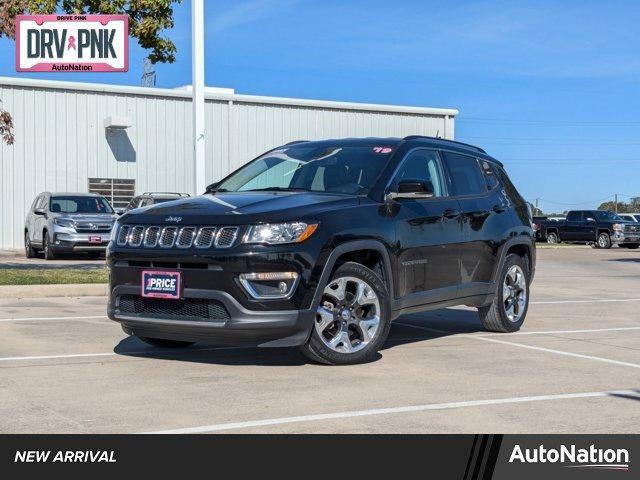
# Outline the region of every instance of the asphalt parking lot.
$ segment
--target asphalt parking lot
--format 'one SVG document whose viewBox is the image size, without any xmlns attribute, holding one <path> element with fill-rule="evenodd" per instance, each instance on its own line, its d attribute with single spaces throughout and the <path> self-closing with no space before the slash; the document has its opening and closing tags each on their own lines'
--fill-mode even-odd
<svg viewBox="0 0 640 480">
<path fill-rule="evenodd" d="M 459 433 L 483 431 L 509 433 L 637 433 L 640 429 L 640 251 L 617 249 L 604 251 L 578 247 L 538 250 L 538 271 L 531 291 L 532 302 L 523 331 L 513 334 L 494 334 L 483 331 L 474 309 L 456 308 L 403 317 L 393 325 L 389 340 L 379 358 L 370 364 L 346 367 L 327 367 L 309 363 L 294 349 L 262 350 L 197 346 L 177 351 L 160 351 L 124 335 L 119 326 L 105 318 L 105 298 L 0 300 L 0 433 L 132 433 L 143 432 L 306 433 Z"/>
</svg>

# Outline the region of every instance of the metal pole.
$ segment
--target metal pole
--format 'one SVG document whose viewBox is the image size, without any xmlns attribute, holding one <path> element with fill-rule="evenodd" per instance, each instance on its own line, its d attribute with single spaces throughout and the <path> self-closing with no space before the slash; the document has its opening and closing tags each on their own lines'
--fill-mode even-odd
<svg viewBox="0 0 640 480">
<path fill-rule="evenodd" d="M 618 211 L 618 194 L 615 194 L 615 212 L 617 215 Z"/>
<path fill-rule="evenodd" d="M 207 183 L 205 168 L 205 111 L 204 86 L 204 0 L 192 0 L 192 104 L 194 159 L 194 171 L 193 194 L 198 195 L 204 193 Z"/>
</svg>

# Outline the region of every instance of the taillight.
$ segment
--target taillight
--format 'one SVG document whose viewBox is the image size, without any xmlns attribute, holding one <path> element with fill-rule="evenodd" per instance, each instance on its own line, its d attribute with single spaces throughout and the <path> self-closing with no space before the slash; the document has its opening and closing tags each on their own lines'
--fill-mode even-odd
<svg viewBox="0 0 640 480">
<path fill-rule="evenodd" d="M 534 231 L 539 231 L 541 227 L 541 225 L 536 223 L 532 223 L 532 227 Z"/>
</svg>

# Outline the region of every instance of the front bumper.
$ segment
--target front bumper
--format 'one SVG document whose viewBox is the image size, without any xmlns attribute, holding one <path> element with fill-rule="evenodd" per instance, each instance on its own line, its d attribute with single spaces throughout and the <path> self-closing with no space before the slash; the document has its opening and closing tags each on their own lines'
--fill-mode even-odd
<svg viewBox="0 0 640 480">
<path fill-rule="evenodd" d="M 208 252 L 117 248 L 112 243 L 107 252 L 107 261 L 110 271 L 110 289 L 108 316 L 121 324 L 126 333 L 143 337 L 202 342 L 217 344 L 284 347 L 304 344 L 310 336 L 315 317 L 313 299 L 324 262 L 319 252 L 320 244 L 311 240 L 303 245 L 275 247 L 239 246 L 230 251 L 212 250 Z M 291 296 L 285 298 L 256 300 L 246 291 L 239 280 L 240 275 L 248 272 L 297 272 L 299 280 Z M 183 289 L 180 300 L 151 299 L 142 297 L 142 272 L 149 269 L 181 272 Z"/>
<path fill-rule="evenodd" d="M 205 300 L 218 308 L 223 307 L 226 313 L 216 318 L 194 319 L 177 315 L 157 314 L 158 308 L 140 312 L 125 311 L 124 304 L 132 297 L 139 296 L 139 288 L 130 286 L 119 286 L 112 289 L 108 310 L 108 315 L 110 319 L 120 322 L 125 332 L 135 336 L 230 345 L 239 345 L 273 347 L 285 347 L 303 345 L 307 340 L 313 326 L 314 313 L 308 310 L 268 311 L 252 311 L 245 308 L 228 293 L 214 290 L 185 289 L 183 302 L 197 301 L 200 306 Z M 178 301 L 152 300 L 157 306 L 163 302 L 174 305 Z"/>
<path fill-rule="evenodd" d="M 110 233 L 84 233 L 70 232 L 65 229 L 64 231 L 58 231 L 54 230 L 53 235 L 53 240 L 50 246 L 55 252 L 90 252 L 94 251 L 101 252 L 105 251 L 110 241 Z M 95 241 L 99 238 L 100 241 Z"/>
</svg>

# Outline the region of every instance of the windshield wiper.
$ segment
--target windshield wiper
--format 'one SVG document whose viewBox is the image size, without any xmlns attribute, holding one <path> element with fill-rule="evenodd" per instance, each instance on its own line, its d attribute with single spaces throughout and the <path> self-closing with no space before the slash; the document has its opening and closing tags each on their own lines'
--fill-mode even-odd
<svg viewBox="0 0 640 480">
<path fill-rule="evenodd" d="M 246 192 L 257 191 L 306 191 L 308 190 L 303 188 L 285 187 L 268 187 L 264 188 L 244 190 L 242 190 Z"/>
</svg>

